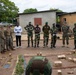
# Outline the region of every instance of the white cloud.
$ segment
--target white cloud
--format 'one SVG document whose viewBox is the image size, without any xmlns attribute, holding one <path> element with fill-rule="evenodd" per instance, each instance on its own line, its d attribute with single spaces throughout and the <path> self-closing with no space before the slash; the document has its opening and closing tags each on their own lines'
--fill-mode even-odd
<svg viewBox="0 0 76 75">
<path fill-rule="evenodd" d="M 40 11 L 47 10 L 49 10 L 51 8 L 57 8 L 62 10 L 66 12 L 71 12 L 76 11 L 76 0 L 12 0 L 10 1 L 14 2 L 19 9 L 20 13 L 21 13 L 26 9 L 31 8 L 35 8 Z"/>
</svg>

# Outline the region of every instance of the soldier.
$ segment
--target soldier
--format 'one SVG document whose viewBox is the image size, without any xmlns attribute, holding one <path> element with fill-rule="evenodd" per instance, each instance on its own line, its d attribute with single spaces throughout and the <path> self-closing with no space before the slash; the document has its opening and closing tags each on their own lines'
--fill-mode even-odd
<svg viewBox="0 0 76 75">
<path fill-rule="evenodd" d="M 62 33 L 63 45 L 62 47 L 65 47 L 65 39 L 66 41 L 67 47 L 68 49 L 69 39 L 69 34 L 68 36 L 69 30 L 69 25 L 68 27 L 66 22 L 62 27 Z"/>
<path fill-rule="evenodd" d="M 43 44 L 44 42 L 44 48 L 46 46 L 47 48 L 48 44 L 49 37 L 50 25 L 49 27 L 48 22 L 46 22 L 42 29 L 43 33 L 43 37 L 44 39 Z"/>
<path fill-rule="evenodd" d="M 39 47 L 40 35 L 41 28 L 40 28 L 38 24 L 37 24 L 35 28 L 34 27 L 35 35 L 35 48 L 36 46 Z"/>
<path fill-rule="evenodd" d="M 1 25 L 0 30 L 0 52 L 3 53 L 5 52 L 5 38 L 4 33 L 4 29 Z"/>
<path fill-rule="evenodd" d="M 73 30 L 74 38 L 74 44 L 75 48 L 73 49 L 76 49 L 76 24 L 75 22 Z"/>
<path fill-rule="evenodd" d="M 30 24 L 23 28 L 27 31 L 28 38 L 27 36 L 28 40 L 28 47 L 30 47 L 30 37 L 31 39 L 31 43 L 33 48 L 33 33 L 34 27 L 31 23 L 31 22 L 28 23 Z"/>
<path fill-rule="evenodd" d="M 51 33 L 51 48 L 55 47 L 53 48 L 55 48 L 56 41 L 57 37 L 56 35 L 58 30 L 55 24 L 56 23 L 54 23 L 52 28 L 50 29 Z"/>
<path fill-rule="evenodd" d="M 9 50 L 9 49 L 14 50 L 13 46 L 13 42 L 12 31 L 10 27 L 11 26 L 7 26 L 5 31 L 6 43 L 6 49 Z"/>
<path fill-rule="evenodd" d="M 28 63 L 26 68 L 25 75 L 30 75 L 31 72 L 31 75 L 52 75 L 52 67 L 49 61 L 46 57 L 42 56 L 42 54 L 37 54 L 37 56 L 32 57 Z"/>
</svg>

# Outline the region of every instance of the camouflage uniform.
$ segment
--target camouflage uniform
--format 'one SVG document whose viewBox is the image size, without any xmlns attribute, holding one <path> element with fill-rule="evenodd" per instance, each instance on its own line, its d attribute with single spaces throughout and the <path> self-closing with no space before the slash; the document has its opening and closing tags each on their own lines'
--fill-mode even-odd
<svg viewBox="0 0 76 75">
<path fill-rule="evenodd" d="M 73 29 L 74 39 L 74 44 L 75 48 L 73 49 L 76 49 L 76 23 L 74 24 L 75 26 Z"/>
<path fill-rule="evenodd" d="M 42 28 L 44 41 L 43 40 L 44 46 L 44 47 L 48 45 L 49 35 L 50 27 L 47 22 L 46 23 L 43 27 L 44 28 Z"/>
<path fill-rule="evenodd" d="M 3 53 L 5 49 L 5 40 L 4 31 L 3 27 L 1 27 L 0 32 L 0 52 Z"/>
<path fill-rule="evenodd" d="M 35 56 L 31 58 L 27 65 L 25 73 L 27 73 L 24 75 L 30 75 L 31 72 L 31 75 L 52 75 L 52 68 L 50 63 L 48 59 L 43 56 Z"/>
<path fill-rule="evenodd" d="M 31 43 L 33 48 L 33 33 L 34 27 L 35 26 L 31 25 L 31 22 L 28 23 L 30 24 L 23 28 L 27 31 L 28 37 L 27 36 L 28 40 L 28 48 L 30 45 L 30 37 L 31 39 Z"/>
<path fill-rule="evenodd" d="M 36 46 L 39 47 L 40 36 L 40 32 L 41 30 L 39 26 L 38 25 L 34 28 L 35 34 L 35 48 Z"/>
<path fill-rule="evenodd" d="M 11 50 L 15 50 L 13 48 L 13 42 L 12 31 L 10 27 L 11 26 L 7 26 L 6 30 L 5 31 L 6 43 L 6 48 L 8 51 L 10 47 Z"/>
<path fill-rule="evenodd" d="M 66 41 L 67 46 L 69 43 L 69 35 L 68 34 L 69 30 L 69 26 L 65 25 L 63 25 L 62 28 L 63 36 L 62 34 L 63 42 L 63 46 L 65 46 L 65 39 Z"/>
<path fill-rule="evenodd" d="M 51 48 L 55 47 L 53 48 L 55 48 L 56 41 L 57 37 L 56 35 L 58 30 L 56 26 L 55 25 L 54 23 L 53 26 L 51 29 Z"/>
</svg>

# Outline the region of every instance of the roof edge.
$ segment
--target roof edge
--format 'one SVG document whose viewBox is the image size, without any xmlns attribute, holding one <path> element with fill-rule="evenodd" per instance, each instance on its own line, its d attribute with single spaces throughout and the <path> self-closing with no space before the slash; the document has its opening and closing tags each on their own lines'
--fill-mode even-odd
<svg viewBox="0 0 76 75">
<path fill-rule="evenodd" d="M 40 13 L 47 12 L 56 12 L 58 10 L 46 10 L 44 11 L 40 11 L 36 12 L 26 13 L 19 13 L 18 15 L 30 14 Z"/>
</svg>

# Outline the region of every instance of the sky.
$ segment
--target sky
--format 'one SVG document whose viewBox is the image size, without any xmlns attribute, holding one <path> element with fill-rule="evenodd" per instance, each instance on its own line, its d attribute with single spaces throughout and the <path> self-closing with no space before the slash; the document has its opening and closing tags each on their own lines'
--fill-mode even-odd
<svg viewBox="0 0 76 75">
<path fill-rule="evenodd" d="M 11 1 L 15 3 L 15 4 L 19 9 L 19 13 L 24 13 L 22 12 L 26 9 L 32 8 L 36 8 L 38 11 L 42 11 L 49 10 L 50 8 L 54 8 L 59 9 L 65 12 L 75 12 L 76 10 L 76 0 L 9 0 Z"/>
</svg>

